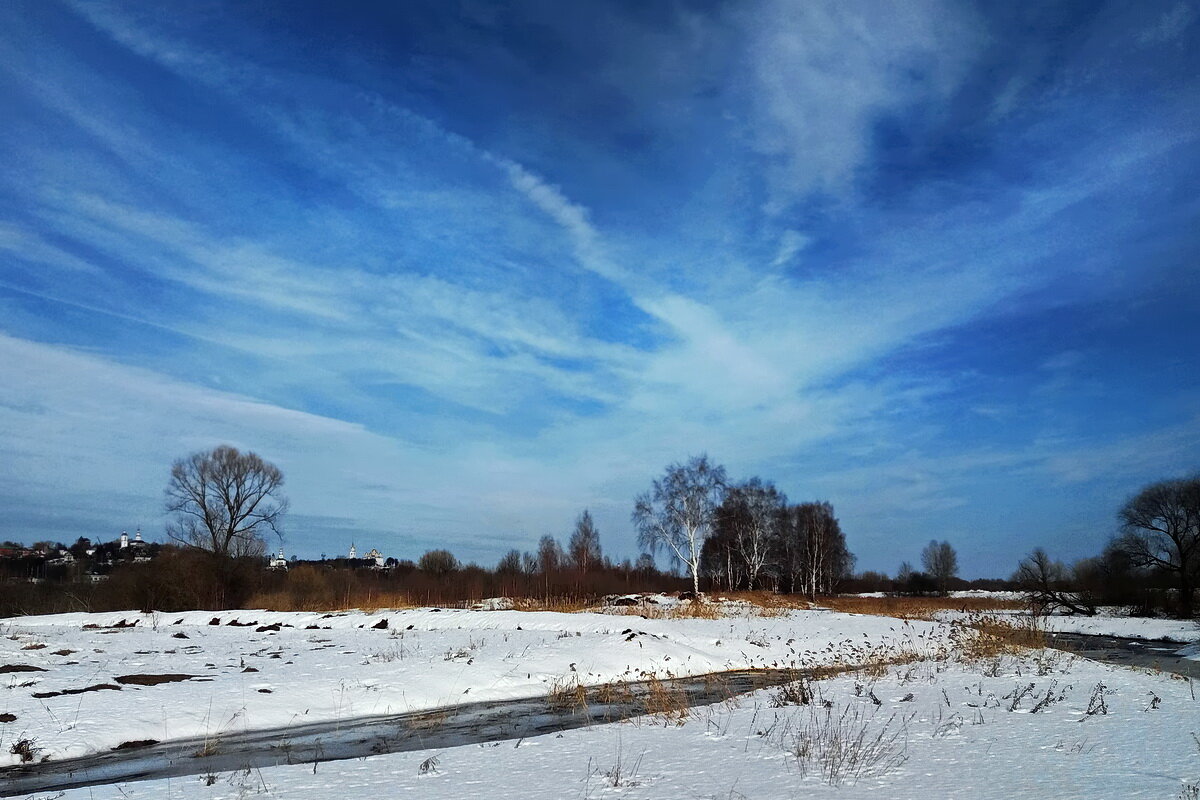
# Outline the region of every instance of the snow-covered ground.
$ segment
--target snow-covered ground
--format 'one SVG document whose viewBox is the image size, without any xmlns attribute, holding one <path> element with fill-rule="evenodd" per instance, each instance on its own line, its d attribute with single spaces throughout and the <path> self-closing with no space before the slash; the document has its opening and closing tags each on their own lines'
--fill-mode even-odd
<svg viewBox="0 0 1200 800">
<path fill-rule="evenodd" d="M 1187 643 L 1200 640 L 1200 625 L 1195 620 L 1131 617 L 1120 614 L 1118 608 L 1101 608 L 1095 616 L 1057 614 L 1038 617 L 1038 626 L 1047 631 L 1120 637 L 1124 638 Z M 945 611 L 934 614 L 935 618 L 942 621 L 966 620 L 975 615 L 956 611 Z M 1028 619 L 1028 613 L 1023 611 L 997 611 L 988 613 L 993 616 Z"/>
<path fill-rule="evenodd" d="M 1189 642 L 1200 640 L 1200 626 L 1195 621 L 1185 620 L 1129 617 L 1106 614 L 1098 614 L 1092 617 L 1080 616 L 1050 616 L 1045 618 L 1044 627 L 1049 631 L 1114 636 L 1126 638 L 1180 642 Z"/>
<path fill-rule="evenodd" d="M 848 675 L 814 684 L 813 704 L 777 706 L 778 690 L 764 690 L 726 705 L 696 709 L 682 724 L 649 718 L 512 741 L 328 763 L 275 767 L 238 774 L 181 778 L 66 791 L 65 800 L 227 799 L 257 796 L 321 800 L 330 796 L 357 797 L 487 798 L 491 800 L 558 800 L 562 798 L 715 798 L 745 800 L 772 798 L 904 799 L 959 798 L 1008 800 L 1193 797 L 1182 792 L 1200 781 L 1200 756 L 1193 733 L 1200 732 L 1200 706 L 1187 682 L 1166 675 L 1106 666 L 1052 650 L 1027 657 L 971 664 L 932 662 L 890 668 L 884 678 Z M 842 748 L 819 730 L 842 719 Z M 854 778 L 854 754 L 864 769 Z M 865 730 L 860 749 L 852 743 Z"/>
<path fill-rule="evenodd" d="M 58 759 L 107 750 L 128 741 L 173 739 L 418 710 L 477 700 L 543 696 L 554 686 L 700 674 L 744 667 L 802 667 L 834 663 L 862 663 L 899 648 L 932 655 L 945 647 L 948 625 L 819 611 L 790 611 L 773 617 L 747 612 L 723 619 L 654 619 L 606 614 L 432 609 L 326 614 L 250 610 L 226 612 L 67 614 L 0 621 L 0 720 L 0 755 L 0 765 L 18 762 L 11 743 L 31 738 L 42 756 Z"/>
</svg>

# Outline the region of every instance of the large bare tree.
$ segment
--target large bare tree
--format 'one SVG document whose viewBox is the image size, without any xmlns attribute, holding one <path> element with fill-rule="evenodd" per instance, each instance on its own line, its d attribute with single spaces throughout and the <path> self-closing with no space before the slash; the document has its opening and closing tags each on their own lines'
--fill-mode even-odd
<svg viewBox="0 0 1200 800">
<path fill-rule="evenodd" d="M 252 452 L 243 453 L 231 446 L 221 445 L 210 451 L 197 452 L 174 462 L 166 492 L 166 510 L 172 516 L 166 529 L 171 538 L 191 547 L 225 557 L 262 555 L 265 546 L 264 534 L 268 531 L 280 534 L 282 518 L 289 503 L 282 494 L 283 474 L 277 467 Z"/>
<path fill-rule="evenodd" d="M 958 569 L 957 553 L 947 541 L 938 542 L 932 539 L 921 554 L 923 569 L 933 579 L 939 594 L 945 596 L 949 594 L 949 581 L 957 575 Z"/>
<path fill-rule="evenodd" d="M 1200 476 L 1159 482 L 1148 486 L 1127 502 L 1118 515 L 1124 531 L 1117 544 L 1135 566 L 1157 569 L 1174 574 L 1177 580 L 1179 614 L 1184 617 L 1192 617 L 1194 608 L 1194 592 L 1200 572 Z"/>
<path fill-rule="evenodd" d="M 636 498 L 632 519 L 638 531 L 638 544 L 651 552 L 664 548 L 691 572 L 694 593 L 699 594 L 700 562 L 704 541 L 712 534 L 715 514 L 723 499 L 726 485 L 726 474 L 723 467 L 709 463 L 706 455 L 689 459 L 688 464 L 675 464 L 668 467 L 663 477 L 654 481 L 651 490 Z"/>
</svg>

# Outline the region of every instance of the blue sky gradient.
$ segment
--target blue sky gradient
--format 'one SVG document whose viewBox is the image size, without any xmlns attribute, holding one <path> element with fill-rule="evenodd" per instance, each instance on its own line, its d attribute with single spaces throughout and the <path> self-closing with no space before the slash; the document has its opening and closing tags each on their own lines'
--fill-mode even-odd
<svg viewBox="0 0 1200 800">
<path fill-rule="evenodd" d="M 485 564 L 548 533 L 565 536 L 580 509 L 592 509 L 607 553 L 634 556 L 631 501 L 669 463 L 705 451 L 735 476 L 772 478 L 792 499 L 833 501 L 862 568 L 892 571 L 934 537 L 956 545 L 965 577 L 1003 576 L 1036 544 L 1067 560 L 1097 552 L 1114 529 L 1114 510 L 1145 481 L 1200 470 L 1200 191 L 1200 10 L 1194 2 L 1012 4 L 836 2 L 556 2 L 262 3 L 167 4 L 14 0 L 0 8 L 0 376 L 0 538 L 107 538 L 140 524 L 152 537 L 162 531 L 162 491 L 172 459 L 223 442 L 255 450 L 284 469 L 292 502 L 286 549 L 302 556 L 341 553 L 353 542 L 407 558 L 439 545 Z"/>
</svg>

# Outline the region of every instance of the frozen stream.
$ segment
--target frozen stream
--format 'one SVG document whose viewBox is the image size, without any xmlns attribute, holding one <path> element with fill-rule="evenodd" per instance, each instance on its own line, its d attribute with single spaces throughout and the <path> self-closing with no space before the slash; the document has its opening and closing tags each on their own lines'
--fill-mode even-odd
<svg viewBox="0 0 1200 800">
<path fill-rule="evenodd" d="M 614 722 L 655 712 L 664 695 L 671 698 L 671 707 L 691 707 L 717 704 L 734 696 L 795 680 L 799 673 L 791 670 L 744 670 L 669 680 L 622 684 L 619 693 L 604 686 L 586 688 L 586 700 L 553 701 L 545 697 L 471 703 L 420 712 L 229 734 L 209 739 L 182 739 L 78 758 L 8 768 L 0 772 L 0 797 L 138 780 L 235 771 L 285 764 L 310 763 L 525 738 L 599 723 Z"/>
</svg>

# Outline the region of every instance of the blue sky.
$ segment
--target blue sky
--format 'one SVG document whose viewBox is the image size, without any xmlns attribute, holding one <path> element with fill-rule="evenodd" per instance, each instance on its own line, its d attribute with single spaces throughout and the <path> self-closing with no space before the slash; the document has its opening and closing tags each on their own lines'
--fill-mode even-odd
<svg viewBox="0 0 1200 800">
<path fill-rule="evenodd" d="M 107 538 L 136 525 L 161 536 L 163 487 L 173 458 L 223 442 L 254 450 L 283 468 L 292 502 L 286 549 L 303 556 L 343 552 L 352 541 L 406 558 L 438 545 L 485 564 L 548 533 L 565 536 L 580 509 L 592 509 L 607 553 L 632 557 L 631 502 L 668 463 L 705 451 L 735 476 L 772 478 L 792 499 L 833 501 L 862 568 L 892 571 L 933 537 L 954 543 L 966 577 L 1007 575 L 1033 545 L 1069 560 L 1096 552 L 1114 530 L 1114 510 L 1144 482 L 1200 469 L 1200 191 L 1200 10 L 1194 2 L 1011 4 L 992 3 L 600 2 L 222 3 L 160 4 L 15 0 L 0 7 L 0 426 L 0 538 Z"/>
</svg>

